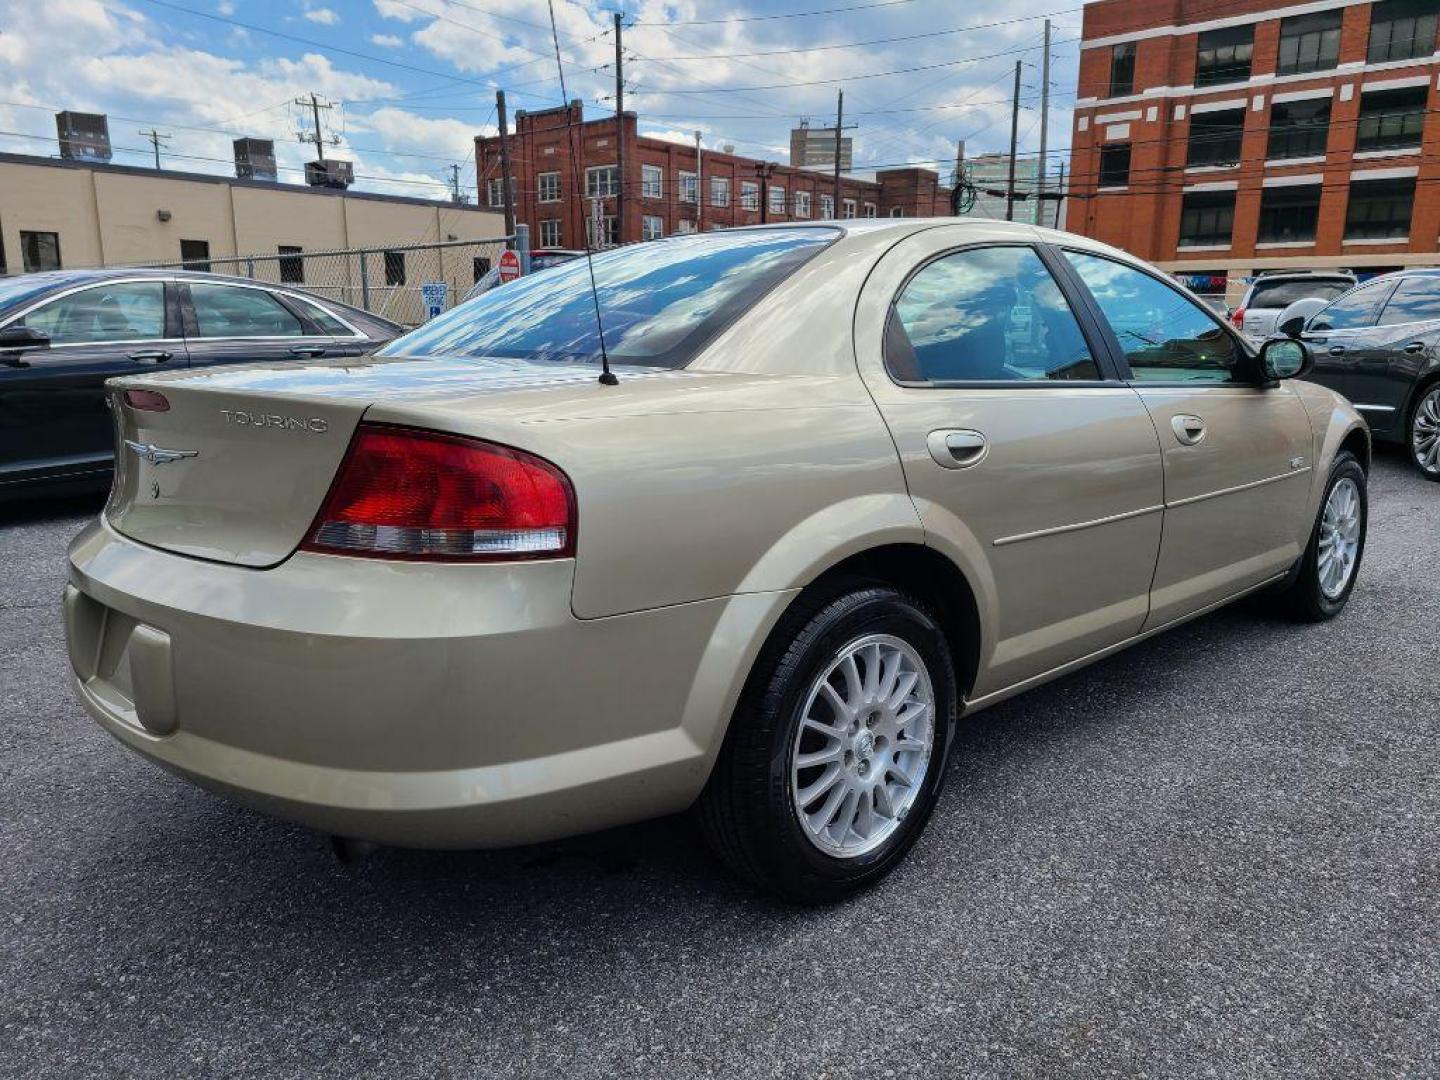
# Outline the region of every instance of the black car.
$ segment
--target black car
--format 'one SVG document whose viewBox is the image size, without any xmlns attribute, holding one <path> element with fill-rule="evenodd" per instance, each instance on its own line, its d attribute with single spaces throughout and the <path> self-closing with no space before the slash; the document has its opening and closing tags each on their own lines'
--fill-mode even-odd
<svg viewBox="0 0 1440 1080">
<path fill-rule="evenodd" d="M 1421 473 L 1430 480 L 1440 481 L 1440 269 L 1416 269 L 1379 276 L 1343 294 L 1311 315 L 1300 333 L 1315 355 L 1315 368 L 1309 378 L 1347 396 L 1367 419 L 1376 439 L 1405 445 Z M 1279 328 L 1287 333 L 1300 329 L 1287 317 Z"/>
<path fill-rule="evenodd" d="M 108 484 L 113 461 L 113 432 L 101 386 L 107 378 L 150 370 L 257 361 L 356 356 L 399 335 L 403 327 L 355 308 L 286 288 L 227 276 L 182 271 L 76 270 L 0 278 L 0 500 L 33 493 L 97 488 Z"/>
</svg>

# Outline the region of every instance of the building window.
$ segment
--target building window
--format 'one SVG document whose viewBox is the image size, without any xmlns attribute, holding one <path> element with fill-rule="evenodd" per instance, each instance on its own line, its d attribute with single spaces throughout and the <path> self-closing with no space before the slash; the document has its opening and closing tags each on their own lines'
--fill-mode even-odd
<svg viewBox="0 0 1440 1080">
<path fill-rule="evenodd" d="M 694 221 L 686 219 L 682 219 L 677 221 L 675 230 L 677 234 L 690 234 L 695 232 L 695 225 Z"/>
<path fill-rule="evenodd" d="M 180 244 L 181 259 L 185 269 L 203 272 L 209 272 L 211 268 L 209 242 L 204 240 L 191 240 L 181 239 Z"/>
<path fill-rule="evenodd" d="M 1131 161 L 1131 145 L 1127 143 L 1102 146 L 1100 153 L 1099 187 L 1123 187 L 1128 186 Z"/>
<path fill-rule="evenodd" d="M 1315 240 L 1322 187 L 1318 185 L 1267 187 L 1262 190 L 1260 217 L 1257 239 L 1263 243 L 1311 243 Z"/>
<path fill-rule="evenodd" d="M 1185 194 L 1183 198 L 1179 242 L 1179 247 L 1214 246 L 1229 246 L 1232 237 L 1235 199 L 1235 191 L 1220 192 L 1194 192 Z"/>
<path fill-rule="evenodd" d="M 647 215 L 642 217 L 642 240 L 652 240 L 662 238 L 664 234 L 664 222 L 662 217 Z"/>
<path fill-rule="evenodd" d="M 561 174 L 557 172 L 547 172 L 538 174 L 538 202 L 543 203 L 553 203 L 561 200 Z"/>
<path fill-rule="evenodd" d="M 663 168 L 653 165 L 642 165 L 641 172 L 641 198 L 658 199 L 663 197 Z"/>
<path fill-rule="evenodd" d="M 588 242 L 591 247 L 603 249 L 616 246 L 619 242 L 617 218 L 613 215 L 605 215 L 602 219 L 602 238 L 597 243 L 594 233 L 595 218 L 591 217 L 586 217 L 586 233 Z"/>
<path fill-rule="evenodd" d="M 1367 59 L 1370 64 L 1428 57 L 1434 52 L 1437 29 L 1437 12 L 1440 8 L 1434 0 L 1385 0 L 1372 6 L 1371 25 Z"/>
<path fill-rule="evenodd" d="M 1429 88 L 1428 85 L 1362 93 L 1355 148 L 1358 152 L 1418 148 L 1421 144 Z"/>
<path fill-rule="evenodd" d="M 1352 181 L 1350 189 L 1344 236 L 1346 240 L 1361 239 L 1390 239 L 1403 240 L 1408 237 L 1416 183 L 1415 177 L 1391 180 Z"/>
<path fill-rule="evenodd" d="M 281 283 L 300 284 L 305 282 L 303 248 L 299 246 L 278 245 L 277 250 L 279 255 L 278 264 L 279 275 Z"/>
<path fill-rule="evenodd" d="M 406 284 L 405 253 L 400 251 L 385 251 L 383 255 L 386 286 L 402 286 Z"/>
<path fill-rule="evenodd" d="M 1322 157 L 1326 152 L 1332 98 L 1328 97 L 1290 102 L 1276 102 L 1272 107 L 1267 158 L 1280 160 L 1293 158 Z"/>
<path fill-rule="evenodd" d="M 876 218 L 878 213 L 878 209 L 876 204 L 871 202 L 864 202 L 863 207 L 864 218 Z"/>
<path fill-rule="evenodd" d="M 489 272 L 492 264 L 490 258 L 485 256 L 475 256 L 472 261 L 472 282 L 477 282 Z"/>
<path fill-rule="evenodd" d="M 746 181 L 741 183 L 740 190 L 740 204 L 743 209 L 750 211 L 758 211 L 760 208 L 759 183 Z"/>
<path fill-rule="evenodd" d="M 1126 42 L 1112 47 L 1110 80 L 1108 96 L 1113 97 L 1129 95 L 1134 91 L 1134 79 L 1136 46 L 1136 42 Z"/>
<path fill-rule="evenodd" d="M 810 192 L 798 191 L 794 195 L 794 215 L 798 218 L 809 218 L 811 214 L 812 199 Z"/>
<path fill-rule="evenodd" d="M 834 220 L 835 212 L 833 196 L 825 194 L 819 196 L 820 206 L 820 217 L 825 220 Z"/>
<path fill-rule="evenodd" d="M 1187 151 L 1187 166 L 1233 165 L 1239 161 L 1246 109 L 1242 108 L 1192 114 Z"/>
<path fill-rule="evenodd" d="M 597 198 L 614 197 L 618 192 L 618 169 L 614 166 L 599 166 L 586 168 L 586 197 L 592 199 Z"/>
<path fill-rule="evenodd" d="M 43 232 L 21 231 L 20 236 L 24 271 L 29 272 L 61 269 L 61 262 L 58 232 Z"/>
<path fill-rule="evenodd" d="M 1340 36 L 1343 11 L 1338 9 L 1282 19 L 1277 70 L 1279 74 L 1294 74 L 1335 68 L 1338 64 Z"/>
<path fill-rule="evenodd" d="M 726 177 L 717 177 L 711 177 L 710 184 L 710 202 L 713 207 L 728 207 L 730 203 L 730 179 Z"/>
<path fill-rule="evenodd" d="M 539 243 L 542 248 L 558 248 L 562 245 L 561 228 L 561 221 L 557 219 L 544 219 L 539 222 Z"/>
<path fill-rule="evenodd" d="M 1199 35 L 1197 45 L 1197 65 L 1195 83 L 1196 87 L 1244 81 L 1250 78 L 1253 47 L 1254 23 L 1204 32 Z"/>
<path fill-rule="evenodd" d="M 847 220 L 855 219 L 857 215 L 857 204 L 855 200 L 851 199 L 842 199 L 842 217 Z"/>
<path fill-rule="evenodd" d="M 904 212 L 903 207 L 895 206 L 890 210 L 889 215 L 892 218 L 904 218 Z"/>
<path fill-rule="evenodd" d="M 696 203 L 698 199 L 698 178 L 696 173 L 681 171 L 679 175 L 679 198 L 681 202 Z"/>
<path fill-rule="evenodd" d="M 504 204 L 504 186 L 502 178 L 494 178 L 488 181 L 488 205 L 493 208 L 502 208 Z"/>
<path fill-rule="evenodd" d="M 786 188 L 782 186 L 772 184 L 768 189 L 768 205 L 770 213 L 781 214 L 786 212 Z"/>
</svg>

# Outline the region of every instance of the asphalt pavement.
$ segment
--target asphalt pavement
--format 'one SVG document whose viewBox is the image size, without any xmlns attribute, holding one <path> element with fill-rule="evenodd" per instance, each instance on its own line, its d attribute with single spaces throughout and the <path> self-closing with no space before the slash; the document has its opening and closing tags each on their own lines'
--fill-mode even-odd
<svg viewBox="0 0 1440 1080">
<path fill-rule="evenodd" d="M 239 810 L 151 767 L 95 727 L 71 696 L 58 604 L 66 543 L 98 505 L 62 502 L 0 517 L 0 1076 L 467 1077 L 1440 1076 L 1440 492 L 1391 454 L 1375 462 L 1369 546 L 1350 608 L 1332 624 L 1300 627 L 1247 605 L 1212 615 L 967 721 L 944 800 L 911 858 L 881 886 L 839 908 L 798 911 L 752 893 L 710 859 L 686 817 L 535 848 L 489 853 L 380 852 L 354 867 L 336 863 L 322 837 Z"/>
</svg>

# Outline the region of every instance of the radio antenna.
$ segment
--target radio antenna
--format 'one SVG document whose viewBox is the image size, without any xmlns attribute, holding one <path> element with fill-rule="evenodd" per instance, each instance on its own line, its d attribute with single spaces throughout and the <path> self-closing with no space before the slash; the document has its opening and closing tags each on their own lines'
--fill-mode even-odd
<svg viewBox="0 0 1440 1080">
<path fill-rule="evenodd" d="M 572 179 L 577 198 L 583 198 L 581 191 L 577 149 L 573 133 L 573 119 L 565 83 L 554 9 L 554 0 L 547 0 L 559 80 L 566 120 L 566 133 L 570 152 Z M 610 370 L 599 297 L 593 268 L 592 251 L 592 238 L 585 232 L 585 254 L 601 354 L 602 372 L 598 380 L 602 385 L 613 386 L 618 384 L 618 379 Z M 624 133 L 617 131 L 617 139 Z M 599 222 L 603 228 L 603 214 Z"/>
</svg>

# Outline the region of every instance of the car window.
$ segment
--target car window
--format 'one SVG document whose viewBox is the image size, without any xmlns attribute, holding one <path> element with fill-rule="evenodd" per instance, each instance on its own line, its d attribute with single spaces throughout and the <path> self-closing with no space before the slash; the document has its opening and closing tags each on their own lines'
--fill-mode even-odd
<svg viewBox="0 0 1440 1080">
<path fill-rule="evenodd" d="M 1390 281 L 1377 281 L 1351 291 L 1318 312 L 1306 327 L 1311 331 L 1320 331 L 1359 328 L 1374 325 L 1381 305 L 1391 285 Z"/>
<path fill-rule="evenodd" d="M 1248 308 L 1283 308 L 1300 299 L 1313 298 L 1327 301 L 1338 297 L 1355 285 L 1353 281 L 1342 279 L 1299 280 L 1291 279 L 1271 282 L 1259 281 L 1254 284 L 1250 298 L 1244 306 Z"/>
<path fill-rule="evenodd" d="M 192 282 L 189 287 L 197 323 L 197 336 L 203 338 L 301 336 L 304 331 L 301 321 L 268 293 L 259 289 Z"/>
<path fill-rule="evenodd" d="M 596 314 L 599 309 L 608 357 L 613 363 L 657 367 L 682 367 L 729 322 L 839 236 L 836 230 L 812 228 L 775 229 L 695 234 L 608 250 L 593 257 L 594 288 L 585 259 L 577 259 L 485 292 L 388 344 L 381 355 L 466 357 L 488 362 L 517 360 L 536 363 L 599 363 L 601 356 Z"/>
<path fill-rule="evenodd" d="M 890 374 L 899 381 L 1098 380 L 1101 375 L 1078 324 L 1056 282 L 1036 252 L 1029 247 L 1005 246 L 964 250 L 933 260 L 911 278 L 893 305 L 885 333 L 885 360 Z"/>
<path fill-rule="evenodd" d="M 1230 380 L 1241 353 L 1235 340 L 1209 311 L 1165 282 L 1115 260 L 1069 250 L 1065 254 L 1094 297 L 1121 344 L 1135 381 L 1224 382 Z"/>
<path fill-rule="evenodd" d="M 45 332 L 53 344 L 159 339 L 165 337 L 165 310 L 163 281 L 108 284 L 82 290 L 57 299 L 29 313 L 20 324 Z"/>
<path fill-rule="evenodd" d="M 1440 319 L 1440 276 L 1425 275 L 1401 279 L 1389 300 L 1379 321 L 1380 325 L 1387 325 Z"/>
<path fill-rule="evenodd" d="M 325 333 L 338 336 L 353 337 L 355 333 L 318 304 L 302 297 L 294 296 L 287 297 L 292 304 L 298 305 L 319 327 Z"/>
</svg>

